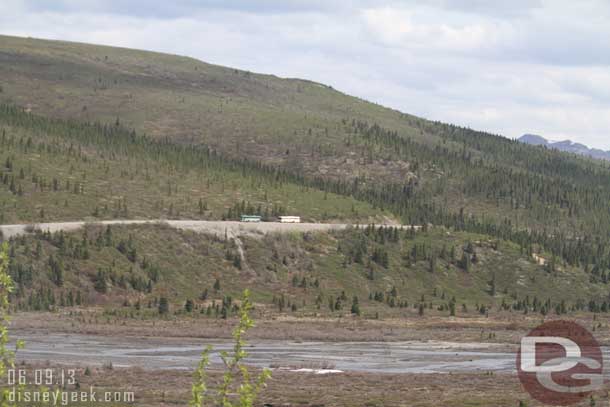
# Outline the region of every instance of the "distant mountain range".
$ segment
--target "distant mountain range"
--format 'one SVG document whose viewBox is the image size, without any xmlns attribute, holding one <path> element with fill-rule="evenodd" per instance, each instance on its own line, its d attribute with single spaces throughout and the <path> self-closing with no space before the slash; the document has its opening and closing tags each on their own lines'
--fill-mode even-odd
<svg viewBox="0 0 610 407">
<path fill-rule="evenodd" d="M 526 134 L 518 139 L 521 142 L 532 145 L 540 145 L 566 152 L 568 152 L 591 157 L 593 158 L 606 160 L 610 161 L 610 151 L 606 151 L 598 149 L 590 148 L 588 146 L 568 140 L 555 142 L 546 139 L 538 135 L 530 134 Z"/>
</svg>

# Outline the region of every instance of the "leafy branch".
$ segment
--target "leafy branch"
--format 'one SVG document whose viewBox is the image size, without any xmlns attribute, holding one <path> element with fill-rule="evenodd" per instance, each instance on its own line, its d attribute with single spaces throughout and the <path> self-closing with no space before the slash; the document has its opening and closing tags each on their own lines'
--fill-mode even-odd
<svg viewBox="0 0 610 407">
<path fill-rule="evenodd" d="M 6 242 L 0 246 L 0 377 L 6 377 L 8 368 L 15 368 L 15 356 L 16 350 L 23 348 L 24 344 L 23 341 L 17 341 L 15 351 L 7 349 L 9 341 L 9 334 L 8 327 L 10 323 L 9 308 L 9 295 L 13 292 L 14 286 L 12 279 L 7 271 L 8 267 L 8 245 Z M 0 407 L 7 407 L 11 405 L 9 401 L 9 389 L 4 389 L 1 394 Z"/>
<path fill-rule="evenodd" d="M 253 378 L 247 367 L 242 363 L 248 354 L 244 349 L 246 345 L 244 337 L 248 330 L 254 326 L 254 322 L 250 315 L 253 306 L 250 300 L 250 291 L 245 289 L 239 312 L 240 317 L 239 322 L 232 334 L 234 342 L 232 353 L 224 351 L 219 354 L 226 368 L 222 382 L 217 392 L 216 397 L 211 399 L 212 405 L 218 407 L 252 407 L 258 396 L 265 386 L 267 380 L 272 376 L 268 369 L 264 369 L 257 378 Z M 206 369 L 209 365 L 209 355 L 212 349 L 208 347 L 202 353 L 201 359 L 195 374 L 195 380 L 192 386 L 192 396 L 189 407 L 204 407 L 208 398 L 206 380 L 207 376 Z M 235 396 L 239 397 L 236 405 L 232 400 Z M 230 392 L 238 385 L 236 394 Z M 239 383 L 235 382 L 240 379 Z"/>
</svg>

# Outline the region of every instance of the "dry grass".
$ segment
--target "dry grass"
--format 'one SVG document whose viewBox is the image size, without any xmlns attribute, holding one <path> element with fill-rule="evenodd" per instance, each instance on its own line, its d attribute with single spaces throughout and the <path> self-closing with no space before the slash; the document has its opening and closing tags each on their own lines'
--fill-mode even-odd
<svg viewBox="0 0 610 407">
<path fill-rule="evenodd" d="M 510 347 L 519 342 L 521 337 L 543 321 L 540 317 L 530 317 L 505 313 L 488 318 L 474 316 L 463 318 L 429 317 L 404 319 L 370 320 L 351 318 L 308 318 L 288 317 L 263 319 L 257 318 L 257 324 L 249 333 L 249 339 L 270 340 L 315 341 L 337 342 L 346 341 L 439 341 L 490 344 L 503 343 Z M 12 329 L 18 331 L 44 331 L 58 333 L 74 333 L 121 337 L 121 336 L 228 339 L 235 324 L 234 320 L 204 318 L 195 320 L 186 316 L 170 320 L 145 320 L 96 318 L 95 310 L 88 310 L 85 317 L 58 313 L 19 313 L 13 320 Z M 600 343 L 610 345 L 610 318 L 596 316 L 589 314 L 580 314 L 571 318 L 593 332 Z M 555 319 L 548 316 L 545 320 Z"/>
</svg>

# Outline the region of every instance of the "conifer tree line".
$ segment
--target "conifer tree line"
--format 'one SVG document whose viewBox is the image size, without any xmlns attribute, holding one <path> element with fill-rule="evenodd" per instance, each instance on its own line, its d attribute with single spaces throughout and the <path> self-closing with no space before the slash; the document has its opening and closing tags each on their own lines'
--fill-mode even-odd
<svg viewBox="0 0 610 407">
<path fill-rule="evenodd" d="M 65 275 L 75 273 L 78 278 L 90 279 L 94 290 L 98 293 L 106 295 L 113 286 L 125 290 L 129 289 L 141 294 L 150 294 L 155 284 L 159 282 L 162 273 L 160 267 L 145 257 L 139 255 L 132 236 L 126 238 L 116 238 L 113 234 L 112 227 L 108 226 L 95 233 L 84 231 L 80 239 L 72 234 L 67 234 L 62 231 L 55 233 L 37 231 L 34 241 L 25 237 L 12 238 L 8 259 L 8 270 L 15 283 L 14 302 L 19 309 L 42 310 L 50 310 L 55 307 L 67 307 L 85 305 L 88 301 L 89 293 L 80 287 L 80 281 L 75 289 L 73 280 L 68 286 Z M 115 260 L 108 266 L 97 266 L 97 271 L 92 275 L 82 275 L 80 269 L 75 269 L 74 264 L 76 260 L 89 260 L 92 251 L 101 251 L 110 248 L 115 250 L 125 258 L 130 266 L 127 272 L 118 267 Z"/>
<path fill-rule="evenodd" d="M 585 311 L 597 313 L 610 313 L 610 302 L 606 295 L 595 297 L 588 295 L 584 298 L 540 298 L 535 295 L 523 294 L 520 290 L 501 285 L 497 282 L 495 270 L 489 270 L 489 264 L 481 268 L 477 246 L 471 240 L 462 245 L 450 245 L 441 241 L 442 245 L 433 245 L 427 242 L 419 243 L 415 240 L 416 236 L 427 235 L 426 231 L 417 232 L 410 228 L 402 230 L 396 227 L 368 225 L 364 227 L 359 226 L 335 233 L 338 243 L 338 252 L 344 255 L 343 268 L 354 270 L 354 265 L 359 265 L 371 281 L 382 281 L 387 269 L 400 270 L 403 274 L 410 270 L 425 270 L 432 274 L 443 274 L 450 270 L 462 273 L 479 273 L 484 270 L 491 275 L 489 279 L 487 293 L 492 299 L 498 296 L 502 298 L 502 303 L 481 303 L 475 305 L 475 310 L 482 315 L 499 311 L 561 315 L 577 311 Z M 394 286 L 384 291 L 370 291 L 369 300 L 384 304 L 391 308 L 407 308 L 412 307 L 422 314 L 427 310 L 447 311 L 451 317 L 456 315 L 458 301 L 465 301 L 467 298 L 457 298 L 434 287 L 431 298 L 428 293 L 421 294 L 421 298 L 406 297 Z M 585 272 L 592 284 L 609 285 L 610 273 L 598 267 L 593 268 L 585 267 Z M 540 271 L 556 275 L 555 266 L 549 261 Z M 329 299 L 329 309 L 335 309 L 332 304 L 341 304 L 346 298 L 334 297 Z M 491 241 L 488 248 L 497 251 L 500 241 Z M 399 252 L 401 257 L 390 259 L 389 254 Z M 467 307 L 463 302 L 461 312 L 467 313 Z"/>
</svg>

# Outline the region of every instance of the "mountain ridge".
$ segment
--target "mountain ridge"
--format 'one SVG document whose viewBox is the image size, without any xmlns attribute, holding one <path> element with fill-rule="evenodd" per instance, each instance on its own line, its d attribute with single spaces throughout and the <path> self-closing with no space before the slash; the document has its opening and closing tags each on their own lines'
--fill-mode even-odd
<svg viewBox="0 0 610 407">
<path fill-rule="evenodd" d="M 606 151 L 599 149 L 589 147 L 581 143 L 578 143 L 571 140 L 555 141 L 551 141 L 541 136 L 534 134 L 525 134 L 517 140 L 523 143 L 538 146 L 544 146 L 561 151 L 590 157 L 603 160 L 610 161 L 610 151 Z"/>
</svg>

